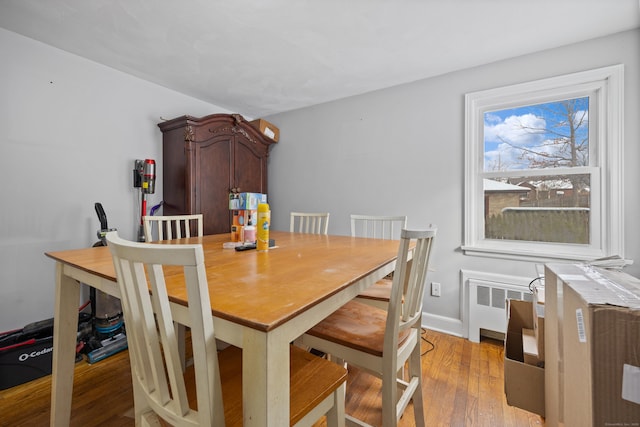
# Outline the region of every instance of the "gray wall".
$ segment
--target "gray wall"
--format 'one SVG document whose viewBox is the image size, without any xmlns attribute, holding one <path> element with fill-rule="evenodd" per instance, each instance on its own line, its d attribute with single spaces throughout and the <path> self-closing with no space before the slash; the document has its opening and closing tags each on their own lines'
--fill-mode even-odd
<svg viewBox="0 0 640 427">
<path fill-rule="evenodd" d="M 0 65 L 0 332 L 21 327 L 27 323 L 52 316 L 54 296 L 54 262 L 45 256 L 44 252 L 92 246 L 97 240 L 96 233 L 100 226 L 94 207 L 95 201 L 103 204 L 111 227 L 116 227 L 125 238 L 136 239 L 140 192 L 132 189 L 132 172 L 135 159 L 154 158 L 158 165 L 158 176 L 162 177 L 161 134 L 157 126 L 160 117 L 171 118 L 188 113 L 196 116 L 227 111 L 114 70 L 0 28 L 0 50 L 4 58 Z M 149 197 L 150 205 L 162 199 L 162 183 L 160 179 L 155 194 Z"/>
<path fill-rule="evenodd" d="M 442 297 L 425 296 L 425 322 L 431 327 L 463 335 L 461 303 L 463 292 L 460 276 L 461 269 L 531 278 L 537 277 L 534 264 L 462 255 L 460 248 L 463 235 L 464 134 L 464 97 L 465 93 L 621 63 L 625 64 L 625 113 L 624 117 L 625 175 L 626 257 L 640 262 L 640 235 L 636 218 L 640 207 L 639 182 L 639 130 L 640 32 L 636 30 L 516 58 L 295 111 L 274 115 L 268 119 L 281 129 L 281 140 L 272 151 L 269 167 L 269 195 L 274 229 L 287 229 L 290 210 L 331 212 L 329 233 L 349 234 L 349 213 L 378 214 L 407 214 L 410 227 L 425 227 L 432 223 L 439 227 L 432 265 L 435 270 L 427 280 L 442 283 Z M 637 264 L 626 269 L 630 274 L 638 275 L 640 268 Z"/>
<path fill-rule="evenodd" d="M 459 249 L 462 237 L 464 93 L 618 63 L 625 63 L 625 106 L 626 256 L 634 260 L 640 252 L 637 216 L 640 200 L 637 190 L 639 150 L 638 145 L 640 32 L 635 31 L 463 71 L 267 118 L 281 129 L 281 140 L 270 153 L 270 201 L 275 229 L 287 229 L 290 210 L 331 211 L 330 233 L 349 234 L 349 213 L 408 214 L 410 227 L 423 227 L 432 222 L 440 228 L 429 281 L 442 282 L 442 298 L 426 297 L 426 323 L 438 329 L 464 335 L 462 325 L 460 269 L 534 277 L 534 267 L 528 263 L 462 256 Z M 154 158 L 158 164 L 158 177 L 162 177 L 161 135 L 157 127 L 160 117 L 170 118 L 185 114 L 199 116 L 228 110 L 179 94 L 4 30 L 0 30 L 0 50 L 8 60 L 0 64 L 0 332 L 53 315 L 54 263 L 43 252 L 92 246 L 99 224 L 92 204 L 103 202 L 111 227 L 117 227 L 125 238 L 135 238 L 139 193 L 130 186 L 134 159 Z M 161 201 L 161 181 L 149 204 Z M 633 275 L 640 275 L 639 265 L 627 269 Z"/>
</svg>

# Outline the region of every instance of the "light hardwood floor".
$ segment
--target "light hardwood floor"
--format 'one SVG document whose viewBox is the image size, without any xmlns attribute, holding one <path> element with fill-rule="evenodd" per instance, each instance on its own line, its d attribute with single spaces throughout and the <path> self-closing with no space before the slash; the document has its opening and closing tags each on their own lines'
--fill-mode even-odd
<svg viewBox="0 0 640 427">
<path fill-rule="evenodd" d="M 503 390 L 503 347 L 501 342 L 487 339 L 478 344 L 456 337 L 427 330 L 424 337 L 435 345 L 434 350 L 427 352 L 431 346 L 425 341 L 421 344 L 425 353 L 422 358 L 425 415 L 428 426 L 458 426 L 462 427 L 481 426 L 493 427 L 544 426 L 544 419 L 534 414 L 507 405 Z M 95 426 L 116 427 L 133 426 L 131 378 L 127 351 L 91 365 L 81 361 L 76 365 L 71 426 Z M 0 426 L 45 426 L 49 424 L 50 402 L 50 376 L 0 392 Z M 367 374 L 351 368 L 348 381 L 347 412 L 365 420 L 373 425 L 379 425 L 380 382 Z M 400 427 L 415 427 L 411 404 L 400 422 Z M 318 421 L 317 427 L 325 426 L 324 421 Z"/>
</svg>

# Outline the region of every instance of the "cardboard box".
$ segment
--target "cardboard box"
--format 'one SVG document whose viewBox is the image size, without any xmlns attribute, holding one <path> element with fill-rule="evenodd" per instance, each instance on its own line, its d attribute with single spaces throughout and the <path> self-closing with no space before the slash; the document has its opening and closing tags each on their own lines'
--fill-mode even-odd
<svg viewBox="0 0 640 427">
<path fill-rule="evenodd" d="M 267 195 L 260 193 L 229 193 L 229 210 L 257 210 L 258 204 L 263 203 L 267 203 Z"/>
<path fill-rule="evenodd" d="M 238 221 L 236 225 L 243 227 L 250 225 L 257 226 L 257 210 L 240 210 L 236 212 L 239 214 L 236 216 L 234 211 L 233 222 Z"/>
<path fill-rule="evenodd" d="M 239 193 L 237 207 L 233 209 L 244 210 L 258 210 L 258 204 L 267 203 L 267 195 L 260 193 Z"/>
<path fill-rule="evenodd" d="M 564 369 L 564 422 L 566 426 L 627 426 L 640 425 L 640 280 L 627 275 L 597 270 L 585 270 L 584 280 L 572 280 L 564 283 L 563 289 L 564 301 L 563 307 L 564 327 L 563 331 Z"/>
<path fill-rule="evenodd" d="M 260 131 L 264 135 L 272 139 L 277 142 L 279 139 L 279 129 L 274 125 L 262 119 L 257 119 L 249 122 L 252 126 Z"/>
<path fill-rule="evenodd" d="M 240 198 L 239 193 L 230 193 L 229 196 L 229 209 L 232 210 L 238 210 L 240 205 Z"/>
<path fill-rule="evenodd" d="M 540 415 L 545 417 L 544 374 L 544 369 L 536 366 L 525 363 L 524 358 L 522 329 L 533 329 L 533 313 L 532 302 L 516 300 L 507 300 L 507 332 L 505 340 L 504 377 L 504 386 L 506 398 L 508 404 Z"/>
</svg>

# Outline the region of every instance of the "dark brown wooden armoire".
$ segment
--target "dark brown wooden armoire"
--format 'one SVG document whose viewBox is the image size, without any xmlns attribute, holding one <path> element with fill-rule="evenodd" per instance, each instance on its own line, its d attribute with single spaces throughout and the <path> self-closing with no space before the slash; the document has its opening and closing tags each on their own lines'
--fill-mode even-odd
<svg viewBox="0 0 640 427">
<path fill-rule="evenodd" d="M 204 221 L 204 234 L 216 234 L 230 232 L 231 218 L 228 206 L 228 197 L 230 192 L 242 192 L 267 193 L 267 163 L 270 146 L 276 142 L 263 135 L 253 127 L 239 114 L 215 114 L 199 118 L 183 116 L 157 124 L 163 133 L 163 215 L 172 215 L 202 213 Z"/>
</svg>

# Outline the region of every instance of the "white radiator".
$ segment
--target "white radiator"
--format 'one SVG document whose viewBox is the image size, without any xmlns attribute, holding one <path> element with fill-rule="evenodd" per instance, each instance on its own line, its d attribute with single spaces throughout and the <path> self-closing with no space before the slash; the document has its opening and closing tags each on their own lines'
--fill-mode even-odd
<svg viewBox="0 0 640 427">
<path fill-rule="evenodd" d="M 467 296 L 467 311 L 468 339 L 473 342 L 480 342 L 480 329 L 506 334 L 506 299 L 515 299 L 531 301 L 532 297 L 528 285 L 531 278 L 514 277 L 475 272 L 474 277 L 467 272 L 463 272 L 463 281 Z"/>
</svg>

